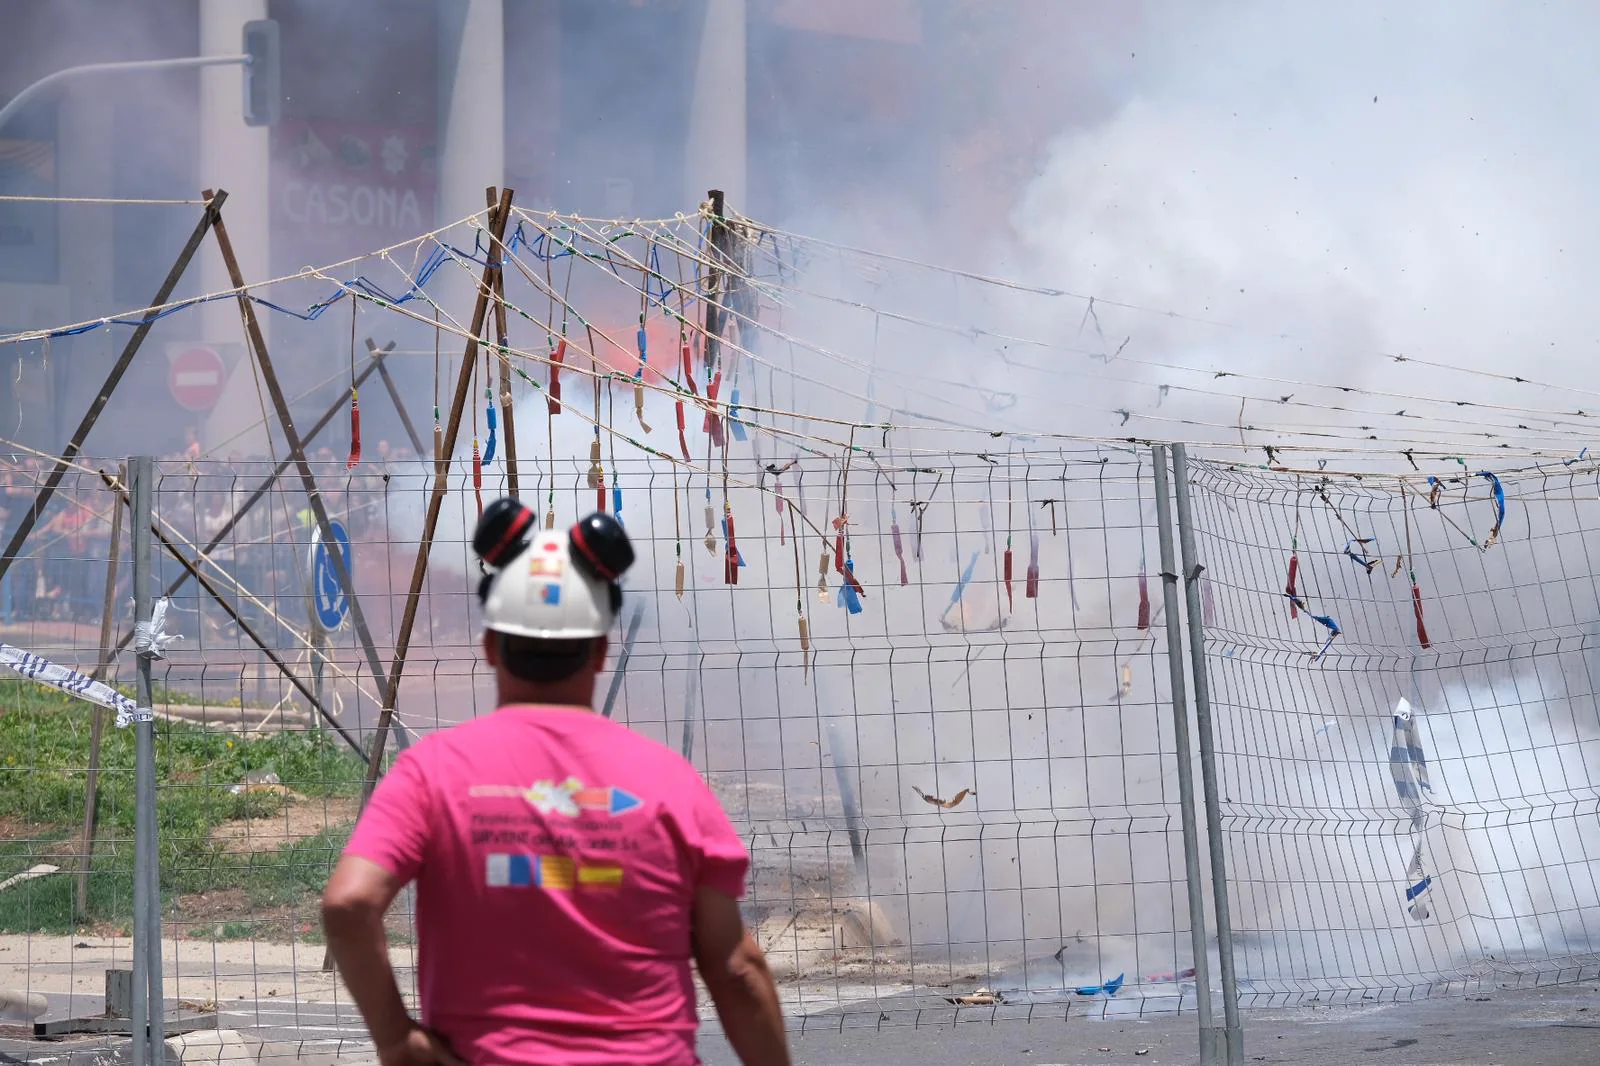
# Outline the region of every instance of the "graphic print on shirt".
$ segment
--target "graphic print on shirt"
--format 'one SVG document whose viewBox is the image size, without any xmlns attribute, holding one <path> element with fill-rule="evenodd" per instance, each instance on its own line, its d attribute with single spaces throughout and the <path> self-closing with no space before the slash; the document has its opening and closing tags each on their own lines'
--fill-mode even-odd
<svg viewBox="0 0 1600 1066">
<path fill-rule="evenodd" d="M 614 817 L 631 812 L 640 807 L 642 802 L 638 796 L 617 786 L 586 787 L 577 777 L 569 776 L 562 781 L 540 780 L 525 788 L 514 786 L 473 786 L 468 795 L 475 797 L 513 797 L 523 799 L 541 814 L 559 814 L 576 819 L 584 810 Z"/>
<path fill-rule="evenodd" d="M 522 801 L 517 810 L 476 810 L 472 816 L 474 845 L 527 846 L 527 851 L 495 850 L 484 854 L 485 885 L 497 888 L 533 888 L 561 892 L 601 892 L 621 888 L 625 878 L 624 864 L 608 859 L 638 850 L 638 844 L 619 818 L 644 808 L 640 796 L 617 786 L 588 786 L 572 775 L 560 781 L 538 780 L 526 787 L 485 785 L 473 786 L 468 795 L 475 800 L 515 799 Z M 571 822 L 571 827 L 546 825 L 547 815 Z M 598 851 L 607 857 L 603 862 L 589 856 Z M 573 858 L 574 851 L 587 857 Z"/>
</svg>

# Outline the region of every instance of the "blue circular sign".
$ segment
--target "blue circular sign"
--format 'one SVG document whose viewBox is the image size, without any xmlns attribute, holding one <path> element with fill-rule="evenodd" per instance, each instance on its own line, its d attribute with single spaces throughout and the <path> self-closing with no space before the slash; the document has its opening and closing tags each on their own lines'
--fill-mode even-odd
<svg viewBox="0 0 1600 1066">
<path fill-rule="evenodd" d="M 311 589 L 315 613 L 322 626 L 330 630 L 340 628 L 348 615 L 349 601 L 319 530 L 313 534 L 311 569 Z M 344 526 L 336 520 L 329 520 L 330 531 L 337 545 L 347 573 L 352 572 L 352 557 L 350 541 Z"/>
</svg>

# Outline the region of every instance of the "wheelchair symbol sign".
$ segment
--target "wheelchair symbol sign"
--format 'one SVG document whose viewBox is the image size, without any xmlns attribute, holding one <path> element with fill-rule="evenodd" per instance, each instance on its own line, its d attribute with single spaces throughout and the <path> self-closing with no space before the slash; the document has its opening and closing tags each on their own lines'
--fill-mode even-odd
<svg viewBox="0 0 1600 1066">
<path fill-rule="evenodd" d="M 330 555 L 318 530 L 312 534 L 310 579 L 314 610 L 319 622 L 325 629 L 334 630 L 342 625 L 348 615 L 349 602 Z M 344 526 L 336 520 L 330 520 L 330 529 L 334 540 L 337 544 L 347 572 L 352 569 L 352 556 L 350 542 Z"/>
</svg>

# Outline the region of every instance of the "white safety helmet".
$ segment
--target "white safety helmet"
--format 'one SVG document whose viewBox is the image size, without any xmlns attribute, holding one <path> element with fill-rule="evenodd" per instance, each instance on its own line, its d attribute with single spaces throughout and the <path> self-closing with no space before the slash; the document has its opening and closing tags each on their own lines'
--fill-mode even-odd
<svg viewBox="0 0 1600 1066">
<path fill-rule="evenodd" d="M 617 581 L 633 560 L 633 551 L 619 522 L 607 514 L 595 513 L 567 530 L 534 530 L 534 513 L 508 497 L 486 508 L 472 542 L 489 570 L 479 591 L 483 602 L 483 621 L 485 629 L 513 636 L 555 640 L 592 638 L 606 634 L 615 620 L 622 596 Z"/>
</svg>

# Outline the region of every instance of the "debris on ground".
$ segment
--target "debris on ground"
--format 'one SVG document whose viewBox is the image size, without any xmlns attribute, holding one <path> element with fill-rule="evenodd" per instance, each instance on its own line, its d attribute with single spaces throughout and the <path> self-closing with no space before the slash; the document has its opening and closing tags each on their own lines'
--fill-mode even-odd
<svg viewBox="0 0 1600 1066">
<path fill-rule="evenodd" d="M 1147 975 L 1144 980 L 1149 983 L 1173 983 L 1183 980 L 1192 979 L 1197 975 L 1194 967 L 1179 971 Z"/>
<path fill-rule="evenodd" d="M 955 808 L 969 796 L 977 796 L 976 789 L 963 788 L 949 800 L 945 800 L 938 797 L 924 792 L 919 788 L 912 786 L 914 792 L 926 803 L 946 810 Z"/>
<path fill-rule="evenodd" d="M 60 871 L 60 867 L 48 864 L 38 864 L 26 870 L 0 881 L 0 892 L 19 884 Z"/>
<path fill-rule="evenodd" d="M 1117 995 L 1124 983 L 1125 974 L 1119 974 L 1118 976 L 1099 985 L 1083 986 L 1076 989 L 1075 993 L 1080 996 L 1093 996 L 1103 994 L 1109 996 Z"/>
<path fill-rule="evenodd" d="M 289 794 L 289 789 L 282 785 L 281 780 L 275 772 L 269 771 L 251 771 L 247 773 L 243 782 L 230 786 L 228 791 L 233 795 L 267 793 L 283 795 Z"/>
</svg>

